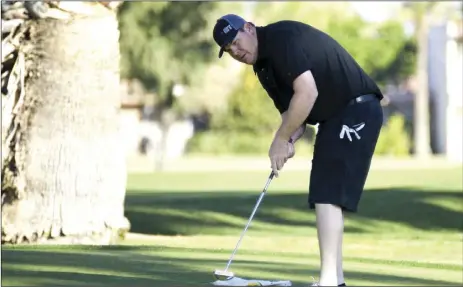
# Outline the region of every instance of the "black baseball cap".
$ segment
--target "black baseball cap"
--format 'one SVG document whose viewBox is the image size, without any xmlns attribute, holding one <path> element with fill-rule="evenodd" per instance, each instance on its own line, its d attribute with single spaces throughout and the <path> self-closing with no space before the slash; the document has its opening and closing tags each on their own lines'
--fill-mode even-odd
<svg viewBox="0 0 463 287">
<path fill-rule="evenodd" d="M 227 14 L 218 19 L 214 27 L 213 34 L 214 39 L 220 47 L 220 49 L 218 57 L 221 58 L 223 54 L 225 46 L 232 42 L 238 33 L 239 29 L 243 28 L 246 22 L 243 18 L 234 14 Z"/>
</svg>

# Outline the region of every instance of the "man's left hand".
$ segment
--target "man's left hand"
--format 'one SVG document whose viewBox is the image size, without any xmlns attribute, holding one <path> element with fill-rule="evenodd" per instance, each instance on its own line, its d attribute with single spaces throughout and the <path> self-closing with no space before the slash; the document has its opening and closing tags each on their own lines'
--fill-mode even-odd
<svg viewBox="0 0 463 287">
<path fill-rule="evenodd" d="M 271 167 L 276 177 L 278 177 L 278 171 L 282 169 L 284 165 L 290 156 L 290 143 L 287 141 L 277 136 L 276 135 L 271 145 L 269 152 L 269 156 L 271 163 Z"/>
</svg>

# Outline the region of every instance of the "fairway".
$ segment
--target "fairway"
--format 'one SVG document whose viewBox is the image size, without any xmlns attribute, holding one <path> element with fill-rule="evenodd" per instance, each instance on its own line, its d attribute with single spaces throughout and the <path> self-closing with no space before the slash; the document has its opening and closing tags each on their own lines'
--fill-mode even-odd
<svg viewBox="0 0 463 287">
<path fill-rule="evenodd" d="M 2 286 L 26 285 L 30 286 L 75 285 L 109 286 L 113 285 L 150 286 L 205 286 L 212 281 L 212 270 L 224 268 L 268 176 L 268 172 L 210 172 L 135 174 L 129 176 L 126 204 L 126 214 L 132 225 L 131 234 L 118 246 L 105 247 L 91 246 L 17 246 L 2 246 Z M 461 231 L 463 227 L 462 169 L 381 171 L 375 169 L 369 177 L 365 194 L 358 213 L 347 218 L 344 250 L 346 283 L 352 286 L 364 285 L 375 286 L 462 285 L 462 266 L 463 256 Z M 266 279 L 292 280 L 294 286 L 308 286 L 313 277 L 318 278 L 319 261 L 314 212 L 307 209 L 307 185 L 310 173 L 302 171 L 284 172 L 272 183 L 232 265 L 232 269 L 238 276 Z"/>
</svg>

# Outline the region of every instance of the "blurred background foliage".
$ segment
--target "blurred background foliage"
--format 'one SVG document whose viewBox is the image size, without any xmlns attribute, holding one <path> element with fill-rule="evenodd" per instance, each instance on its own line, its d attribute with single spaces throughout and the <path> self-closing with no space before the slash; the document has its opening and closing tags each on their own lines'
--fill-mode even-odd
<svg viewBox="0 0 463 287">
<path fill-rule="evenodd" d="M 121 38 L 120 44 L 122 57 L 121 68 L 123 78 L 140 80 L 152 97 L 148 101 L 154 103 L 160 112 L 169 111 L 177 118 L 203 116 L 207 119 L 206 127 L 197 131 L 189 142 L 187 151 L 193 153 L 267 153 L 270 141 L 280 121 L 280 117 L 250 67 L 234 63 L 226 54 L 221 60 L 217 58 L 218 49 L 212 39 L 212 27 L 219 16 L 228 13 L 234 13 L 242 15 L 260 27 L 274 21 L 286 19 L 302 21 L 328 33 L 343 45 L 366 71 L 383 87 L 388 83 L 397 82 L 414 74 L 416 65 L 416 42 L 413 36 L 406 34 L 400 19 L 376 23 L 365 22 L 347 2 L 336 2 L 336 6 L 329 2 L 142 2 L 124 2 L 119 11 Z M 378 153 L 401 153 L 409 148 L 408 140 L 404 139 L 398 149 L 379 148 Z M 171 91 L 176 83 L 186 86 L 186 95 L 176 98 Z M 407 137 L 406 131 L 391 127 L 394 137 Z M 311 132 L 299 145 L 311 146 Z M 398 141 L 389 141 L 378 145 L 389 147 Z M 400 118 L 393 122 L 392 126 L 400 125 Z M 309 146 L 300 149 L 310 151 Z"/>
</svg>

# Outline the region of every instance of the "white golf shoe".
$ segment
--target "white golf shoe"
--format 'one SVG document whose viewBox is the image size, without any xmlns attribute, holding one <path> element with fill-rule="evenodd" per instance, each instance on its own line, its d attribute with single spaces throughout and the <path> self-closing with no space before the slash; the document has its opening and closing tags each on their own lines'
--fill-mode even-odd
<svg viewBox="0 0 463 287">
<path fill-rule="evenodd" d="M 312 277 L 312 281 L 313 281 L 311 285 L 308 286 L 322 286 L 318 283 L 320 282 L 315 281 L 315 279 L 316 278 Z M 341 284 L 337 286 L 346 286 L 346 284 L 344 283 Z"/>
</svg>

